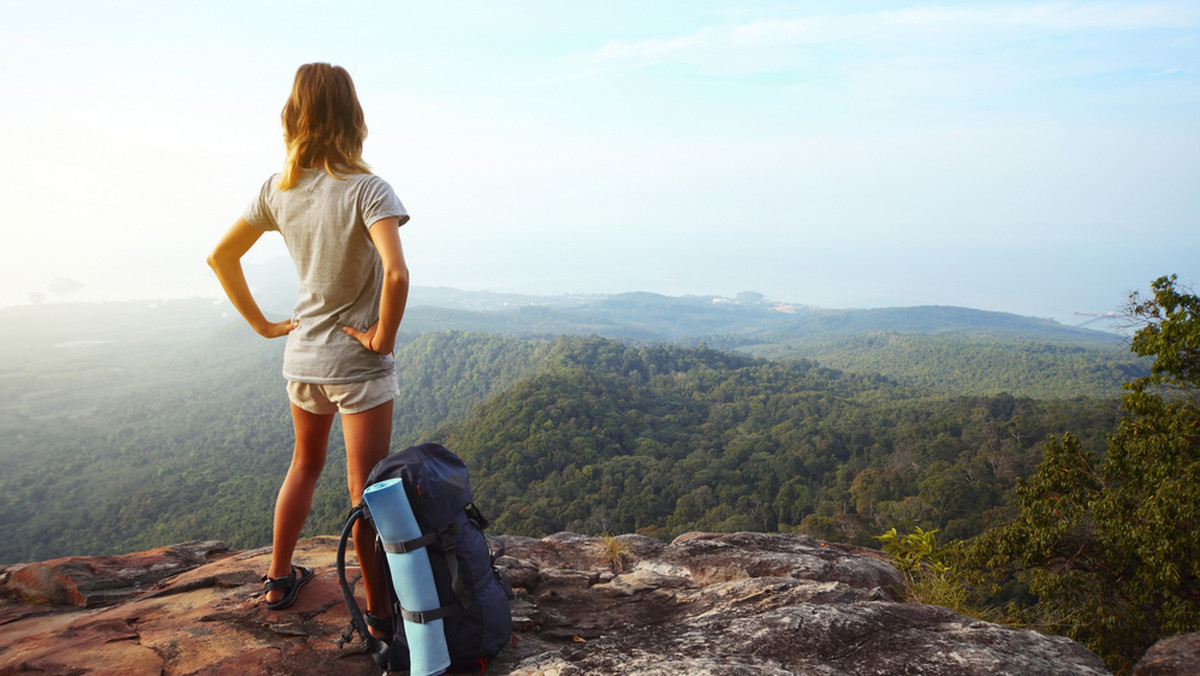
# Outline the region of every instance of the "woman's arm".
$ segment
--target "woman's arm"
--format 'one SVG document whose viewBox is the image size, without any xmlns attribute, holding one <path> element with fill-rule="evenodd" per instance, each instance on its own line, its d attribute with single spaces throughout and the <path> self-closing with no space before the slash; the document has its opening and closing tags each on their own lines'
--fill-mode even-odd
<svg viewBox="0 0 1200 676">
<path fill-rule="evenodd" d="M 370 226 L 369 233 L 380 256 L 384 273 L 382 287 L 379 320 L 365 332 L 358 331 L 352 327 L 344 327 L 342 331 L 356 339 L 370 350 L 382 354 L 391 353 L 394 349 L 396 335 L 406 307 L 409 284 L 409 273 L 404 257 L 399 236 L 399 218 L 393 217 L 378 221 Z"/>
<path fill-rule="evenodd" d="M 217 277 L 229 299 L 237 310 L 256 332 L 265 337 L 272 338 L 285 335 L 297 327 L 298 323 L 291 319 L 279 322 L 270 322 L 264 316 L 252 295 L 244 275 L 240 260 L 259 238 L 263 232 L 247 223 L 244 218 L 239 218 L 219 242 L 207 260 Z"/>
</svg>

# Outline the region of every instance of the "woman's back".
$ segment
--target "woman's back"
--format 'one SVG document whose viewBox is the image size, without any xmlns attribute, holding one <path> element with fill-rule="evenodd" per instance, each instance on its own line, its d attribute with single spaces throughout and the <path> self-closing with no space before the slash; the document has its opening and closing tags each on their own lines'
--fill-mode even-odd
<svg viewBox="0 0 1200 676">
<path fill-rule="evenodd" d="M 283 370 L 289 380 L 319 383 L 355 382 L 380 376 L 393 368 L 391 356 L 368 352 L 356 340 L 342 333 L 341 327 L 350 326 L 365 330 L 378 316 L 383 269 L 370 235 L 369 226 L 385 218 L 398 217 L 401 224 L 409 219 L 404 208 L 386 181 L 372 174 L 356 173 L 337 179 L 321 167 L 301 170 L 294 185 L 285 191 L 277 188 L 278 174 L 264 182 L 258 198 L 247 209 L 244 218 L 259 230 L 279 230 L 296 267 L 299 283 L 293 317 L 300 325 L 289 335 Z"/>
</svg>

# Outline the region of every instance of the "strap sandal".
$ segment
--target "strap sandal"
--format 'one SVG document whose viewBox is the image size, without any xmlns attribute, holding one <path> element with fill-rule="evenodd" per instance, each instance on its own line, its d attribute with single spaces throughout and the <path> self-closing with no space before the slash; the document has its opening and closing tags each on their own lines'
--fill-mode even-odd
<svg viewBox="0 0 1200 676">
<path fill-rule="evenodd" d="M 264 583 L 263 591 L 264 595 L 268 592 L 281 589 L 287 589 L 286 593 L 279 601 L 266 603 L 267 610 L 282 610 L 292 605 L 297 598 L 299 589 L 313 577 L 313 573 L 311 569 L 300 566 L 292 566 L 291 572 L 287 576 L 272 578 L 264 576 L 262 579 Z"/>
</svg>

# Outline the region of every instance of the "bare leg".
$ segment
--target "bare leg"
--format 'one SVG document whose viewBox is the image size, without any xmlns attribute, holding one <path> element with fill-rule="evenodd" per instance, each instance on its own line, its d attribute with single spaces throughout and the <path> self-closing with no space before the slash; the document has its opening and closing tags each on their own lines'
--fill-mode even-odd
<svg viewBox="0 0 1200 676">
<path fill-rule="evenodd" d="M 393 402 L 389 401 L 365 412 L 341 416 L 347 456 L 348 487 L 352 502 L 356 505 L 360 503 L 366 477 L 374 466 L 388 455 L 391 437 Z M 367 612 L 378 617 L 388 617 L 390 612 L 386 582 L 379 562 L 374 528 L 360 520 L 354 527 L 354 545 L 361 569 L 367 601 Z"/>
<path fill-rule="evenodd" d="M 292 461 L 277 498 L 274 517 L 273 548 L 269 577 L 287 576 L 291 571 L 291 559 L 299 536 L 309 512 L 316 483 L 324 467 L 329 435 L 335 414 L 321 415 L 308 412 L 292 404 L 291 409 L 295 435 L 295 443 Z M 287 590 L 268 591 L 267 602 L 276 602 L 284 596 Z"/>
</svg>

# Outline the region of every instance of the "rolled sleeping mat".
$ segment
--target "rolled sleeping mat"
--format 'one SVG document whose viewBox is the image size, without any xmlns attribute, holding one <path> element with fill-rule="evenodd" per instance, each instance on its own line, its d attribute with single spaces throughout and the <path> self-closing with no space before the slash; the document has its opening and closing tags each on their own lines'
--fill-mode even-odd
<svg viewBox="0 0 1200 676">
<path fill-rule="evenodd" d="M 385 543 L 401 543 L 416 539 L 422 535 L 408 500 L 402 479 L 396 478 L 379 482 L 367 487 L 363 494 L 379 535 Z M 404 553 L 386 552 L 394 588 L 403 608 L 410 611 L 436 611 L 440 605 L 426 546 Z M 444 672 L 450 664 L 442 618 L 424 624 L 404 619 L 404 628 L 409 648 L 412 676 L 433 676 Z"/>
</svg>

